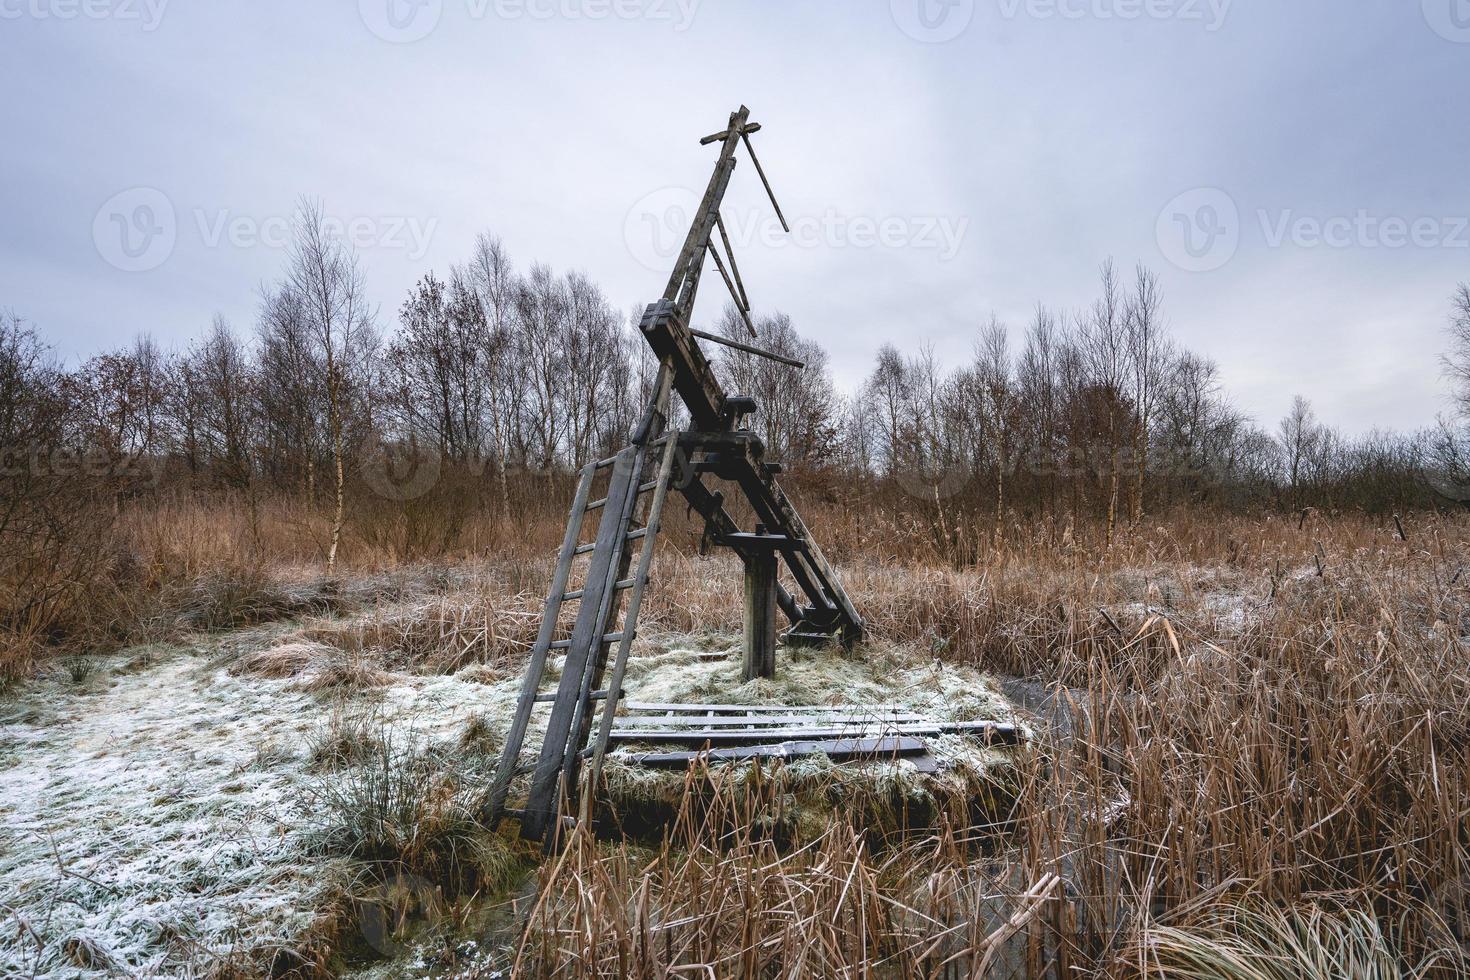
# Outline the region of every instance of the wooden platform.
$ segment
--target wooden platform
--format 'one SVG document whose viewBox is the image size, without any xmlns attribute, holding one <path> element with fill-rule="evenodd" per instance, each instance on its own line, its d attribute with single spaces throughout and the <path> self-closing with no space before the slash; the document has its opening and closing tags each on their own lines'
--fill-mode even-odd
<svg viewBox="0 0 1470 980">
<path fill-rule="evenodd" d="M 905 758 L 932 770 L 928 739 L 943 735 L 964 735 L 991 745 L 1016 745 L 1022 738 L 1016 725 L 997 721 L 939 722 L 898 706 L 812 706 L 634 703 L 625 704 L 628 714 L 615 719 L 609 735 L 609 744 L 688 747 L 685 751 L 648 752 L 631 756 L 630 761 L 653 766 L 685 765 L 704 754 L 712 761 L 736 762 L 767 758 L 788 758 L 824 753 L 837 762 L 872 761 L 886 756 Z"/>
</svg>

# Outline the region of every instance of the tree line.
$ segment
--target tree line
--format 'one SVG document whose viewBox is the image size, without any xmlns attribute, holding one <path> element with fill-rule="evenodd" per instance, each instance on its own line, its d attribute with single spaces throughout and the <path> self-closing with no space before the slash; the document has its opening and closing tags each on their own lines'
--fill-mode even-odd
<svg viewBox="0 0 1470 980">
<path fill-rule="evenodd" d="M 510 514 L 521 474 L 565 471 L 619 448 L 636 422 L 657 368 L 635 328 L 639 310 L 620 311 L 588 276 L 536 264 L 517 270 L 501 241 L 481 234 L 465 261 L 422 277 L 391 316 L 369 306 L 358 257 L 331 235 L 319 204 L 302 204 L 281 276 L 261 289 L 255 322 L 243 330 L 217 317 L 195 343 L 168 351 L 146 336 L 69 368 L 56 362 L 36 329 L 13 312 L 0 319 L 0 435 L 8 500 L 62 487 L 105 486 L 109 494 L 143 494 L 165 486 L 299 495 L 322 503 L 333 515 L 327 564 L 334 562 L 349 497 L 363 492 L 359 473 L 387 447 L 472 479 L 488 505 Z M 756 317 L 757 345 L 807 364 L 802 370 L 720 346 L 711 353 L 730 391 L 754 396 L 761 408 L 753 424 L 798 485 L 811 474 L 837 475 L 885 507 L 923 511 L 940 522 L 1005 523 L 1048 516 L 1101 521 L 1108 531 L 1180 505 L 1228 508 L 1353 508 L 1379 513 L 1458 504 L 1470 494 L 1457 427 L 1447 422 L 1418 433 L 1347 436 L 1322 423 L 1300 397 L 1272 431 L 1233 408 L 1214 363 L 1170 337 L 1158 277 L 1142 266 L 1124 275 L 1109 261 L 1101 267 L 1096 300 L 1085 310 L 1061 312 L 1040 306 L 1016 335 L 994 318 L 977 329 L 968 362 L 946 369 L 930 346 L 907 353 L 885 344 L 858 390 L 838 391 L 824 350 L 779 312 Z M 1455 301 L 1447 366 L 1462 393 L 1470 390 L 1470 289 L 1462 286 Z M 734 307 L 717 314 L 714 330 L 750 339 Z"/>
</svg>

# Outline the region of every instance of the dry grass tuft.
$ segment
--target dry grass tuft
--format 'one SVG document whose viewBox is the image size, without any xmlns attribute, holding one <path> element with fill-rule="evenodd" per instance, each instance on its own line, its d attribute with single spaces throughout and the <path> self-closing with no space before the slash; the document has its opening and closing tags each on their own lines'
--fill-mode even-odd
<svg viewBox="0 0 1470 980">
<path fill-rule="evenodd" d="M 315 622 L 305 631 L 308 638 L 351 652 L 369 651 L 381 654 L 394 666 L 451 674 L 473 663 L 493 669 L 518 669 L 535 638 L 539 626 L 542 600 L 525 593 L 506 597 L 489 582 L 476 589 L 457 589 L 404 604 L 396 604 L 349 620 Z"/>
</svg>

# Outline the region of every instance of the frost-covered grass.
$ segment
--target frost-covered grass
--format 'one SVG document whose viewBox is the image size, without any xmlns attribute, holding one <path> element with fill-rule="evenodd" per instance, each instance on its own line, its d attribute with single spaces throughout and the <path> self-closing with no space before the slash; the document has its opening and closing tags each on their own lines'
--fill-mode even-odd
<svg viewBox="0 0 1470 980">
<path fill-rule="evenodd" d="M 123 975 L 186 975 L 282 969 L 328 956 L 335 932 L 352 926 L 344 894 L 350 879 L 348 863 L 312 848 L 302 804 L 322 779 L 310 751 L 335 714 L 372 711 L 387 725 L 410 722 L 426 738 L 455 739 L 478 704 L 479 684 L 454 678 L 396 675 L 381 696 L 355 690 L 346 709 L 333 692 L 314 692 L 297 677 L 268 678 L 230 672 L 205 648 L 167 647 L 99 659 L 82 683 L 63 673 L 34 681 L 0 706 L 0 975 L 75 976 L 81 970 L 110 970 Z"/>
<path fill-rule="evenodd" d="M 179 649 L 158 655 L 151 668 L 113 677 L 99 669 L 83 690 L 66 681 L 40 681 L 5 707 L 7 722 L 0 731 L 10 762 L 0 773 L 0 830 L 6 841 L 0 860 L 0 892 L 7 895 L 8 926 L 0 934 L 0 957 L 14 969 L 39 975 L 70 975 L 87 966 L 128 974 L 185 972 L 271 951 L 297 949 L 324 926 L 319 917 L 333 905 L 332 876 L 300 865 L 287 809 L 304 773 L 298 747 L 321 708 L 311 697 L 276 684 L 238 680 Z"/>
<path fill-rule="evenodd" d="M 252 627 L 177 646 L 158 645 L 56 666 L 15 692 L 0 707 L 0 971 L 55 978 L 96 970 L 128 975 L 252 975 L 324 964 L 343 941 L 362 947 L 357 903 L 366 882 L 397 874 L 390 866 L 447 880 L 476 864 L 482 880 L 503 888 L 515 862 L 475 836 L 475 784 L 497 754 L 520 683 L 519 671 L 474 662 L 452 674 L 424 672 L 367 642 L 340 649 L 304 635 L 360 635 L 350 619 Z M 1006 705 L 973 671 L 876 649 L 857 659 L 832 650 L 783 654 L 777 680 L 740 684 L 738 643 L 728 637 L 665 637 L 641 643 L 627 673 L 630 699 L 901 704 L 948 718 L 999 717 Z M 377 622 L 399 614 L 391 609 L 360 614 Z M 436 826 L 446 831 L 439 843 L 428 837 Z"/>
</svg>

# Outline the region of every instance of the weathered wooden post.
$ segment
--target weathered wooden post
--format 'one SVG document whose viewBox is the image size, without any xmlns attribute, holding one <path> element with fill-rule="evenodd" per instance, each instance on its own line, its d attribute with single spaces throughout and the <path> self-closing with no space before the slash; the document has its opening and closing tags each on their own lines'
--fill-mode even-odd
<svg viewBox="0 0 1470 980">
<path fill-rule="evenodd" d="M 744 659 L 743 680 L 747 682 L 758 677 L 772 679 L 775 675 L 777 637 L 776 614 L 777 559 L 774 547 L 747 544 L 742 550 L 745 574 L 744 637 Z M 757 526 L 756 535 L 765 535 L 765 526 Z"/>
</svg>

